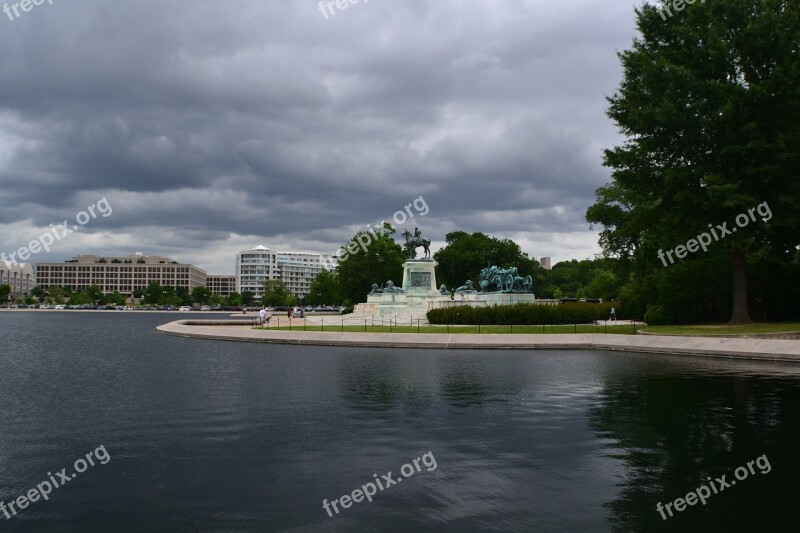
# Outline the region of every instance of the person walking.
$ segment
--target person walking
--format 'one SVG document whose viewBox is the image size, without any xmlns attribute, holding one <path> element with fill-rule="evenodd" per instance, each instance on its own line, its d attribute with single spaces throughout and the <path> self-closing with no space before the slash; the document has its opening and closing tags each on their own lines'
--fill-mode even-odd
<svg viewBox="0 0 800 533">
<path fill-rule="evenodd" d="M 616 312 L 614 307 L 612 307 L 610 311 L 610 316 L 609 320 L 616 322 Z"/>
<path fill-rule="evenodd" d="M 266 320 L 266 311 L 264 307 L 262 306 L 259 312 L 259 323 L 262 328 Z"/>
</svg>

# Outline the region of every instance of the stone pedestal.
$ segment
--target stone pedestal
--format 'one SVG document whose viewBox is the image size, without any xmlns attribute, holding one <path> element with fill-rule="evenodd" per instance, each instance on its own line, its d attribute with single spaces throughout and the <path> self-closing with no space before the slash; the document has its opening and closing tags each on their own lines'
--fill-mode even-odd
<svg viewBox="0 0 800 533">
<path fill-rule="evenodd" d="M 440 296 L 436 282 L 435 268 L 438 263 L 433 260 L 409 260 L 403 264 L 404 271 L 402 288 L 408 295 Z"/>
<path fill-rule="evenodd" d="M 432 260 L 410 260 L 403 264 L 404 271 L 402 285 L 403 293 L 393 293 L 371 294 L 367 296 L 367 303 L 356 305 L 355 314 L 362 316 L 383 317 L 388 316 L 417 318 L 424 320 L 429 309 L 433 307 L 432 303 L 447 300 L 449 301 L 449 295 L 441 295 L 438 291 L 435 272 L 436 262 Z"/>
</svg>

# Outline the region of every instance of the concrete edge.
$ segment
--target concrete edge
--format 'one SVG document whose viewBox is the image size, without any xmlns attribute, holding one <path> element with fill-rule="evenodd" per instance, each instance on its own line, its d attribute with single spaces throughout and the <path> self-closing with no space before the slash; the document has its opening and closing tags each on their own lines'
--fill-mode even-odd
<svg viewBox="0 0 800 533">
<path fill-rule="evenodd" d="M 222 341 L 267 343 L 290 345 L 372 348 L 495 350 L 599 350 L 732 359 L 800 363 L 800 340 L 739 339 L 668 336 L 628 336 L 609 334 L 555 334 L 541 335 L 519 334 L 513 335 L 495 334 L 480 336 L 473 334 L 400 333 L 294 332 L 282 330 L 253 330 L 249 324 L 233 321 L 178 320 L 156 327 L 157 333 L 180 337 Z M 248 329 L 224 331 L 231 326 Z"/>
</svg>

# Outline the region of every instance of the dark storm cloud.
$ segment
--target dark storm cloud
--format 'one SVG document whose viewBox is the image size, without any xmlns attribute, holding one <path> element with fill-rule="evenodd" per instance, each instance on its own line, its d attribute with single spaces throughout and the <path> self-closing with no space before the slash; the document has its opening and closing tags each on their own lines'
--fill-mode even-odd
<svg viewBox="0 0 800 533">
<path fill-rule="evenodd" d="M 589 255 L 596 246 L 583 216 L 596 188 L 609 179 L 601 164 L 602 149 L 619 140 L 604 114 L 605 100 L 620 80 L 616 52 L 628 46 L 634 31 L 631 5 L 593 1 L 456 0 L 358 3 L 325 20 L 314 1 L 58 1 L 42 4 L 13 21 L 0 19 L 0 248 L 15 249 L 39 229 L 83 209 L 87 203 L 107 196 L 115 211 L 46 257 L 57 260 L 81 252 L 129 252 L 168 253 L 215 271 L 231 271 L 234 251 L 257 244 L 332 251 L 358 229 L 385 219 L 422 194 L 431 211 L 419 224 L 436 242 L 457 228 L 521 239 L 532 255 Z"/>
</svg>

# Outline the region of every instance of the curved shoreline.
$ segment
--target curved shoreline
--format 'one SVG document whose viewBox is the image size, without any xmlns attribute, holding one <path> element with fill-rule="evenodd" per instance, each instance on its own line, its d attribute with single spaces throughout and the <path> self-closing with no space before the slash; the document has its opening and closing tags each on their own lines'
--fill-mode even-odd
<svg viewBox="0 0 800 533">
<path fill-rule="evenodd" d="M 800 340 L 745 339 L 741 338 L 619 335 L 611 334 L 498 334 L 372 333 L 268 330 L 257 330 L 240 321 L 178 320 L 157 327 L 156 332 L 176 336 L 212 340 L 319 346 L 337 346 L 416 349 L 549 350 L 563 349 L 572 350 L 602 350 L 770 361 L 800 363 Z"/>
</svg>

